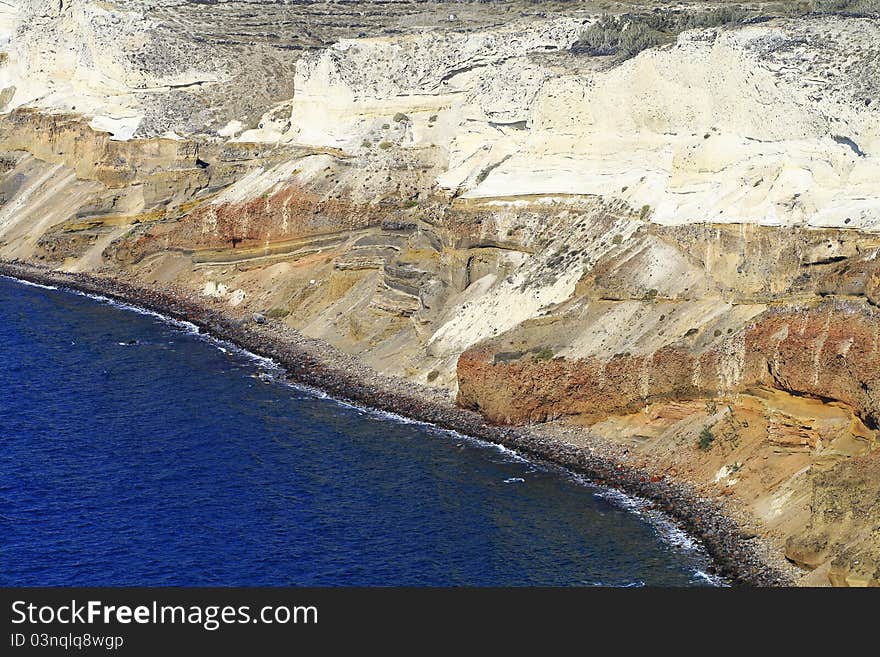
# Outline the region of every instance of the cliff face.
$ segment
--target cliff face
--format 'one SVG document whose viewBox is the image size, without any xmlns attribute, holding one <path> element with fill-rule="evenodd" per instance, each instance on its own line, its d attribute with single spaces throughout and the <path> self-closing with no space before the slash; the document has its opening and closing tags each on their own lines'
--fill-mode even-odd
<svg viewBox="0 0 880 657">
<path fill-rule="evenodd" d="M 627 60 L 572 50 L 598 13 L 588 8 L 544 14 L 540 5 L 383 3 L 311 4 L 138 0 L 41 2 L 24 0 L 0 8 L 0 257 L 179 286 L 210 298 L 233 314 L 264 313 L 359 356 L 378 370 L 456 392 L 459 402 L 501 423 L 564 421 L 625 445 L 632 455 L 700 484 L 708 494 L 731 496 L 806 570 L 807 583 L 876 583 L 880 554 L 877 540 L 875 430 L 880 418 L 878 340 L 880 221 L 880 23 L 876 18 L 813 15 L 694 30 Z"/>
</svg>

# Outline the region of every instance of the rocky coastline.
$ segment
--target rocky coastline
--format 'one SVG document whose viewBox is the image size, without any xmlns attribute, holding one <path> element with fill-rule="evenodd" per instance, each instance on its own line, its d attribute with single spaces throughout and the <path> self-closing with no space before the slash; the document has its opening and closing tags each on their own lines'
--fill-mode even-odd
<svg viewBox="0 0 880 657">
<path fill-rule="evenodd" d="M 273 359 L 282 366 L 293 381 L 318 388 L 334 397 L 417 420 L 507 447 L 527 457 L 556 464 L 598 483 L 650 501 L 655 507 L 675 520 L 687 533 L 702 543 L 714 561 L 717 573 L 736 585 L 759 586 L 791 586 L 795 581 L 790 568 L 774 559 L 769 540 L 746 528 L 724 502 L 703 497 L 693 486 L 665 475 L 629 464 L 599 439 L 587 447 L 576 446 L 547 428 L 491 425 L 479 412 L 458 407 L 447 393 L 395 377 L 383 376 L 357 359 L 320 340 L 309 338 L 277 321 L 234 311 L 173 286 L 148 286 L 116 276 L 64 272 L 17 262 L 0 261 L 0 275 L 39 284 L 58 286 L 107 297 L 195 324 L 201 331 L 233 343 L 253 353 Z"/>
</svg>

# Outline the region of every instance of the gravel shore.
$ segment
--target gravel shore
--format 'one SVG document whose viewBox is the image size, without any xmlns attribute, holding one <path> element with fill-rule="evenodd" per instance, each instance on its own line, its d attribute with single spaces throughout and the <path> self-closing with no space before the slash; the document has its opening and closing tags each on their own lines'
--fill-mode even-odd
<svg viewBox="0 0 880 657">
<path fill-rule="evenodd" d="M 383 376 L 351 356 L 322 341 L 308 338 L 277 321 L 256 322 L 248 315 L 236 315 L 227 307 L 170 287 L 144 288 L 142 284 L 117 277 L 63 273 L 30 265 L 0 262 L 0 274 L 41 284 L 67 287 L 112 298 L 195 324 L 205 332 L 278 362 L 293 380 L 318 388 L 337 398 L 394 413 L 505 446 L 529 457 L 557 464 L 596 482 L 651 501 L 703 544 L 715 562 L 717 573 L 737 584 L 756 586 L 792 586 L 791 574 L 768 559 L 769 548 L 762 538 L 743 529 L 719 501 L 702 498 L 691 486 L 625 463 L 617 452 L 598 441 L 589 448 L 578 447 L 564 440 L 565 432 L 541 428 L 497 426 L 488 423 L 479 413 L 459 408 L 445 391 L 428 388 L 397 378 Z"/>
</svg>

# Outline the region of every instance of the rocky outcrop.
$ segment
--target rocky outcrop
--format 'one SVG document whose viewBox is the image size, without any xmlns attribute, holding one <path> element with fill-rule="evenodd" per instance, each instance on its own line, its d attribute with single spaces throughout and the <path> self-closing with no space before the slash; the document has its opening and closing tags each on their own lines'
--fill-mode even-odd
<svg viewBox="0 0 880 657">
<path fill-rule="evenodd" d="M 495 422 L 509 423 L 542 421 L 566 415 L 580 415 L 599 420 L 611 413 L 632 412 L 663 399 L 690 399 L 728 395 L 763 386 L 820 399 L 841 401 L 852 407 L 869 426 L 877 427 L 880 411 L 876 397 L 880 380 L 880 353 L 878 349 L 878 312 L 864 302 L 826 302 L 812 308 L 772 309 L 757 315 L 738 333 L 726 334 L 731 317 L 720 312 L 715 320 L 687 330 L 683 338 L 654 352 L 641 354 L 618 353 L 607 359 L 594 356 L 575 360 L 554 356 L 557 346 L 547 340 L 573 333 L 573 323 L 579 331 L 593 329 L 608 319 L 609 311 L 587 319 L 587 315 L 527 322 L 495 342 L 487 341 L 465 352 L 459 360 L 459 402 L 480 410 Z M 669 307 L 670 323 L 677 308 Z M 619 303 L 608 310 L 618 312 Z"/>
<path fill-rule="evenodd" d="M 880 578 L 878 567 L 877 528 L 880 521 L 877 498 L 880 493 L 880 485 L 876 476 L 878 453 L 841 463 L 821 473 L 814 479 L 811 500 L 811 514 L 805 533 L 790 537 L 786 544 L 786 557 L 808 569 L 827 568 L 830 581 L 837 586 L 876 586 Z"/>
</svg>

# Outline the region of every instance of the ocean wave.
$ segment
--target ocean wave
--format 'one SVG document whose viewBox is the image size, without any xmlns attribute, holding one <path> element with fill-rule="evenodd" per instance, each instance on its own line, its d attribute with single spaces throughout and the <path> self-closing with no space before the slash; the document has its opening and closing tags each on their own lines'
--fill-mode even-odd
<svg viewBox="0 0 880 657">
<path fill-rule="evenodd" d="M 8 280 L 11 280 L 24 285 L 48 290 L 56 290 L 59 288 L 56 286 L 46 285 L 22 279 L 15 278 L 10 276 L 0 274 L 0 278 L 4 278 Z"/>
<path fill-rule="evenodd" d="M 697 581 L 703 581 L 714 586 L 723 587 L 728 586 L 728 582 L 723 578 L 706 572 L 700 569 L 694 569 L 693 573 Z"/>
<path fill-rule="evenodd" d="M 636 515 L 653 528 L 657 534 L 667 545 L 679 551 L 702 555 L 708 562 L 710 558 L 704 547 L 681 527 L 668 515 L 653 508 L 652 504 L 649 500 L 630 495 L 613 488 L 596 487 L 595 497 L 605 500 L 616 506 Z M 693 573 L 699 578 L 715 586 L 725 586 L 729 583 L 723 578 L 696 568 Z M 590 483 L 578 475 L 574 475 L 586 483 Z"/>
<path fill-rule="evenodd" d="M 191 322 L 170 317 L 159 312 L 148 309 L 102 295 L 94 293 L 81 291 L 74 288 L 64 288 L 64 291 L 91 299 L 111 306 L 120 309 L 155 318 L 166 324 L 182 330 L 188 334 L 197 335 L 201 335 L 198 326 Z"/>
</svg>

